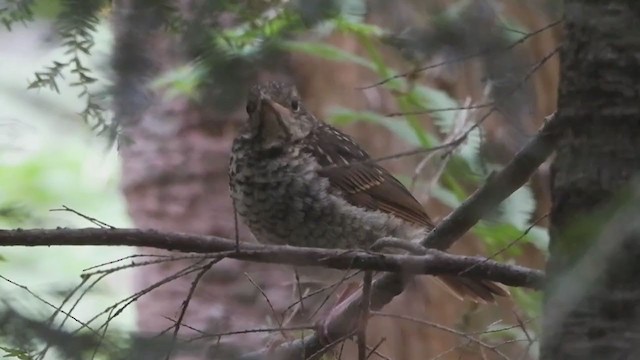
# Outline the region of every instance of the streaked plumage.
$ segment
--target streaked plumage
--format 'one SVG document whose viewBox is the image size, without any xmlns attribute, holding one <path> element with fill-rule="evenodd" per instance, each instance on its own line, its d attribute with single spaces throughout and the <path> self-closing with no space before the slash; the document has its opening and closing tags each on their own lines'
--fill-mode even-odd
<svg viewBox="0 0 640 360">
<path fill-rule="evenodd" d="M 277 244 L 326 248 L 369 248 L 378 238 L 389 237 L 410 240 L 420 238 L 434 227 L 422 206 L 401 183 L 382 167 L 371 160 L 368 154 L 346 134 L 317 119 L 304 108 L 294 87 L 277 81 L 252 87 L 247 102 L 248 122 L 233 144 L 230 168 L 230 189 L 238 213 L 259 241 Z M 504 295 L 504 291 L 497 284 L 454 277 L 442 277 L 457 294 L 470 296 L 478 300 L 491 301 L 494 294 Z"/>
</svg>

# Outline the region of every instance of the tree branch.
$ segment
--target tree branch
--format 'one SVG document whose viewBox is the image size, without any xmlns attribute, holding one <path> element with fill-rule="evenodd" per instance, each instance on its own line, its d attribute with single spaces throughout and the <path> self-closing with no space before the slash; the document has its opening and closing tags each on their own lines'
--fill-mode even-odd
<svg viewBox="0 0 640 360">
<path fill-rule="evenodd" d="M 175 233 L 163 233 L 152 230 L 84 228 L 86 229 L 75 229 L 0 230 L 0 246 L 126 246 L 149 247 L 168 250 L 210 254 L 218 258 L 226 257 L 240 260 L 301 266 L 320 266 L 341 269 L 359 269 L 379 271 L 401 272 L 412 274 L 458 274 L 464 272 L 464 276 L 492 280 L 512 286 L 540 289 L 542 284 L 543 272 L 514 265 L 502 264 L 484 257 L 455 255 L 435 250 L 420 256 L 383 254 L 335 249 L 324 249 L 240 243 L 238 249 L 235 241 L 214 236 L 205 236 Z"/>
</svg>

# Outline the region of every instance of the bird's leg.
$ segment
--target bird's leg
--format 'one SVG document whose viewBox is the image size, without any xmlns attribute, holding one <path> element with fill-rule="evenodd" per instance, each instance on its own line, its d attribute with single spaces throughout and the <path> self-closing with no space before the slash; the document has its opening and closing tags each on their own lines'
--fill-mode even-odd
<svg viewBox="0 0 640 360">
<path fill-rule="evenodd" d="M 397 249 L 404 250 L 414 255 L 425 255 L 429 250 L 425 248 L 419 244 L 415 242 L 404 240 L 398 238 L 390 237 L 384 237 L 377 240 L 369 249 L 372 251 L 379 252 L 385 249 Z"/>
</svg>

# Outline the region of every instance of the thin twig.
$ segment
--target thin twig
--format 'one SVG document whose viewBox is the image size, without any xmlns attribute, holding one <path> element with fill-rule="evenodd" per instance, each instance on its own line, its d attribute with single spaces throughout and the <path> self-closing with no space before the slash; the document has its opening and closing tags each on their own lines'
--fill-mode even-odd
<svg viewBox="0 0 640 360">
<path fill-rule="evenodd" d="M 366 330 L 368 322 L 369 314 L 370 298 L 370 294 L 372 278 L 372 271 L 365 271 L 364 275 L 362 293 L 363 300 L 361 304 L 361 318 L 357 336 L 358 356 L 358 360 L 366 360 L 367 356 L 366 335 Z"/>
<path fill-rule="evenodd" d="M 379 81 L 370 85 L 357 88 L 355 89 L 363 90 L 379 86 L 393 80 L 411 75 L 445 65 L 458 63 L 477 57 L 499 52 L 509 51 L 518 45 L 523 43 L 532 37 L 551 28 L 556 26 L 561 23 L 564 19 L 559 19 L 548 24 L 543 27 L 531 32 L 508 45 L 499 49 L 495 49 L 483 50 L 462 56 L 449 60 L 443 61 L 438 63 L 416 68 L 409 71 L 392 76 Z"/>
<path fill-rule="evenodd" d="M 537 218 L 520 236 L 510 242 L 505 246 L 492 254 L 488 256 L 486 260 L 490 260 L 495 258 L 509 249 L 524 238 L 536 225 L 549 216 L 549 212 Z M 470 267 L 470 268 L 466 269 L 457 275 L 463 275 L 477 265 L 475 264 Z"/>
<path fill-rule="evenodd" d="M 372 311 L 371 314 L 375 316 L 388 317 L 398 319 L 405 320 L 424 325 L 443 331 L 462 337 L 487 349 L 495 353 L 502 358 L 506 360 L 510 360 L 507 356 L 496 348 L 496 346 L 486 343 L 483 341 L 460 331 L 426 320 L 419 319 L 408 316 Z"/>
<path fill-rule="evenodd" d="M 289 305 L 285 311 L 289 311 L 301 301 L 309 298 L 325 291 L 336 287 L 340 285 L 345 281 L 355 276 L 359 273 L 356 272 L 342 277 L 341 279 L 332 283 L 310 292 L 301 297 L 300 299 Z"/>
<path fill-rule="evenodd" d="M 236 251 L 239 251 L 239 243 L 240 245 L 239 236 L 239 228 L 238 215 L 236 205 L 235 198 L 232 197 L 232 203 L 234 218 L 234 233 L 236 245 Z"/>
<path fill-rule="evenodd" d="M 247 329 L 242 330 L 232 331 L 210 334 L 186 325 L 182 325 L 184 326 L 201 333 L 202 335 L 187 340 L 187 342 L 192 342 L 212 337 L 222 337 L 226 336 L 243 334 L 260 333 L 265 333 L 278 332 L 282 333 L 286 331 L 293 331 L 312 330 L 316 327 L 308 325 L 298 326 L 278 327 Z"/>
<path fill-rule="evenodd" d="M 396 160 L 402 158 L 415 155 L 424 154 L 451 148 L 456 147 L 466 139 L 461 137 L 449 142 L 427 148 L 420 148 L 412 150 L 397 153 L 385 156 L 365 160 L 356 162 L 352 162 L 348 164 L 344 164 L 330 165 L 322 168 L 323 170 L 337 168 L 342 168 L 349 167 L 360 164 L 369 164 L 392 160 Z"/>
<path fill-rule="evenodd" d="M 99 330 L 106 326 L 112 320 L 120 314 L 130 305 L 146 294 L 164 285 L 177 279 L 198 271 L 202 268 L 201 260 L 178 271 L 172 275 L 164 278 L 149 286 L 111 305 L 101 312 L 95 315 L 89 320 L 88 319 L 87 324 L 91 323 L 104 314 L 110 313 L 105 321 L 98 329 Z M 74 333 L 78 331 L 77 329 Z"/>
<path fill-rule="evenodd" d="M 89 276 L 106 273 L 110 274 L 124 270 L 140 267 L 184 260 L 195 260 L 202 261 L 210 259 L 217 259 L 221 257 L 225 257 L 227 253 L 228 254 L 236 251 L 230 251 L 226 252 L 220 252 L 215 254 L 207 255 L 195 255 L 175 256 L 140 262 L 132 262 L 128 264 L 110 268 L 105 269 L 101 269 L 89 272 L 83 272 L 82 276 Z"/>
<path fill-rule="evenodd" d="M 249 274 L 245 272 L 244 274 L 251 283 L 261 294 L 266 301 L 273 315 L 274 319 L 278 324 L 280 328 L 283 328 L 283 324 L 271 301 L 267 295 L 261 287 L 251 278 Z M 282 335 L 286 337 L 283 331 Z"/>
<path fill-rule="evenodd" d="M 51 328 L 55 319 L 58 314 L 61 310 L 66 304 L 73 296 L 89 279 L 83 277 L 78 285 L 71 291 L 67 295 L 56 309 L 53 314 L 50 315 L 46 323 Z M 45 346 L 39 353 L 37 359 L 44 359 L 44 357 L 52 345 L 48 341 Z M 58 330 L 61 330 L 64 325 L 70 317 L 66 315 L 58 326 Z M 75 303 L 67 313 L 70 314 L 75 310 Z"/>
<path fill-rule="evenodd" d="M 181 326 L 189 304 L 202 277 L 210 270 L 212 266 L 219 262 L 222 258 L 220 257 L 209 262 L 205 265 L 202 268 L 196 275 L 182 304 L 180 313 L 176 322 L 175 322 L 173 335 L 172 338 L 172 343 L 166 356 L 164 360 L 169 360 L 174 348 L 177 341 L 179 331 Z"/>
<path fill-rule="evenodd" d="M 337 290 L 338 286 L 339 286 L 346 282 L 346 280 L 355 276 L 360 272 L 358 272 L 351 274 L 346 270 L 340 280 L 329 286 L 324 288 L 330 289 Z M 334 291 L 327 293 L 323 300 L 320 303 L 312 313 L 309 318 L 314 318 L 318 314 L 322 308 L 328 301 L 335 292 L 336 291 Z"/>
<path fill-rule="evenodd" d="M 304 359 L 309 360 L 317 360 L 321 358 L 326 351 L 326 350 L 330 349 L 337 344 L 342 342 L 347 339 L 352 335 L 348 334 L 333 341 L 325 346 L 322 347 L 317 351 L 313 353 L 309 356 L 307 358 L 305 355 Z"/>
<path fill-rule="evenodd" d="M 368 346 L 368 349 L 370 349 L 367 359 L 369 359 L 372 355 L 376 355 L 384 360 L 392 360 L 392 359 L 380 353 L 380 352 L 376 350 L 383 344 L 386 339 L 385 337 L 382 337 L 376 345 L 370 348 Z"/>
<path fill-rule="evenodd" d="M 70 318 L 82 326 L 82 327 L 87 329 L 97 336 L 100 336 L 100 333 L 94 329 L 90 327 L 88 323 L 82 321 L 71 315 L 72 314 L 61 309 L 61 306 L 56 306 L 41 297 L 32 291 L 26 286 L 18 283 L 0 275 L 0 279 L 1 279 L 27 292 L 32 296 L 39 301 L 52 308 L 57 312 L 63 313 L 66 317 Z M 38 358 L 42 358 L 50 347 L 47 343 L 47 346 L 38 354 Z"/>
<path fill-rule="evenodd" d="M 87 274 L 91 270 L 110 265 L 113 265 L 117 263 L 142 257 L 158 258 L 165 261 L 172 261 L 192 259 L 201 259 L 206 257 L 206 255 L 172 255 L 150 254 L 132 254 L 113 260 L 102 263 L 95 265 L 82 269 L 83 273 Z"/>
<path fill-rule="evenodd" d="M 52 209 L 48 211 L 53 212 L 70 212 L 77 215 L 102 228 L 116 229 L 116 227 L 115 227 L 95 218 L 82 213 L 78 211 L 68 207 L 66 205 L 62 205 L 62 209 Z"/>
<path fill-rule="evenodd" d="M 413 111 L 394 112 L 383 115 L 386 117 L 395 117 L 411 115 L 419 115 L 436 113 L 441 112 L 454 111 L 469 110 L 485 108 L 490 107 L 496 104 L 493 102 L 484 103 L 475 105 L 466 105 L 458 107 L 439 108 Z"/>
<path fill-rule="evenodd" d="M 303 314 L 304 312 L 304 306 L 302 290 L 299 273 L 297 269 L 298 268 L 294 268 L 296 286 L 298 294 L 298 298 L 300 306 L 300 310 Z"/>
</svg>

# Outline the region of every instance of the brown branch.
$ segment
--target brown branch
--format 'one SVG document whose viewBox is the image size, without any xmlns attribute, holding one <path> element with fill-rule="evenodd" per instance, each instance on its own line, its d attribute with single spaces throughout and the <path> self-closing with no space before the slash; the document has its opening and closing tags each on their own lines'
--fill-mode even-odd
<svg viewBox="0 0 640 360">
<path fill-rule="evenodd" d="M 163 233 L 152 230 L 84 228 L 77 229 L 0 230 L 0 246 L 125 246 L 148 247 L 185 252 L 204 253 L 210 254 L 212 258 L 228 257 L 240 260 L 301 266 L 320 266 L 346 270 L 354 269 L 436 275 L 441 274 L 458 274 L 466 271 L 465 276 L 496 281 L 510 286 L 527 287 L 540 290 L 543 278 L 543 272 L 515 265 L 503 264 L 483 257 L 455 255 L 433 250 L 419 256 L 371 253 L 363 251 L 348 251 L 337 249 L 325 249 L 241 243 L 238 249 L 234 240 L 211 236 L 205 236 L 176 233 Z"/>
<path fill-rule="evenodd" d="M 459 207 L 435 227 L 421 243 L 429 248 L 446 249 L 475 225 L 483 215 L 495 208 L 505 199 L 527 182 L 529 178 L 553 151 L 562 132 L 562 126 L 558 121 L 556 117 L 552 115 L 545 120 L 545 124 L 536 136 L 513 158 L 511 162 L 500 171 L 487 179 L 487 182 Z M 245 360 L 274 359 L 283 360 L 305 359 L 305 354 L 315 353 L 324 348 L 318 336 L 314 335 L 305 339 L 283 344 L 276 349 L 263 350 L 247 354 L 240 359 Z M 371 293 L 371 309 L 375 311 L 380 309 L 403 291 L 404 287 L 403 278 L 396 273 L 384 275 L 372 284 Z M 339 335 L 352 333 L 356 327 L 360 304 L 362 299 L 359 295 L 345 301 L 351 302 L 341 307 L 343 312 L 332 317 L 332 321 L 325 324 L 327 333 Z"/>
</svg>

